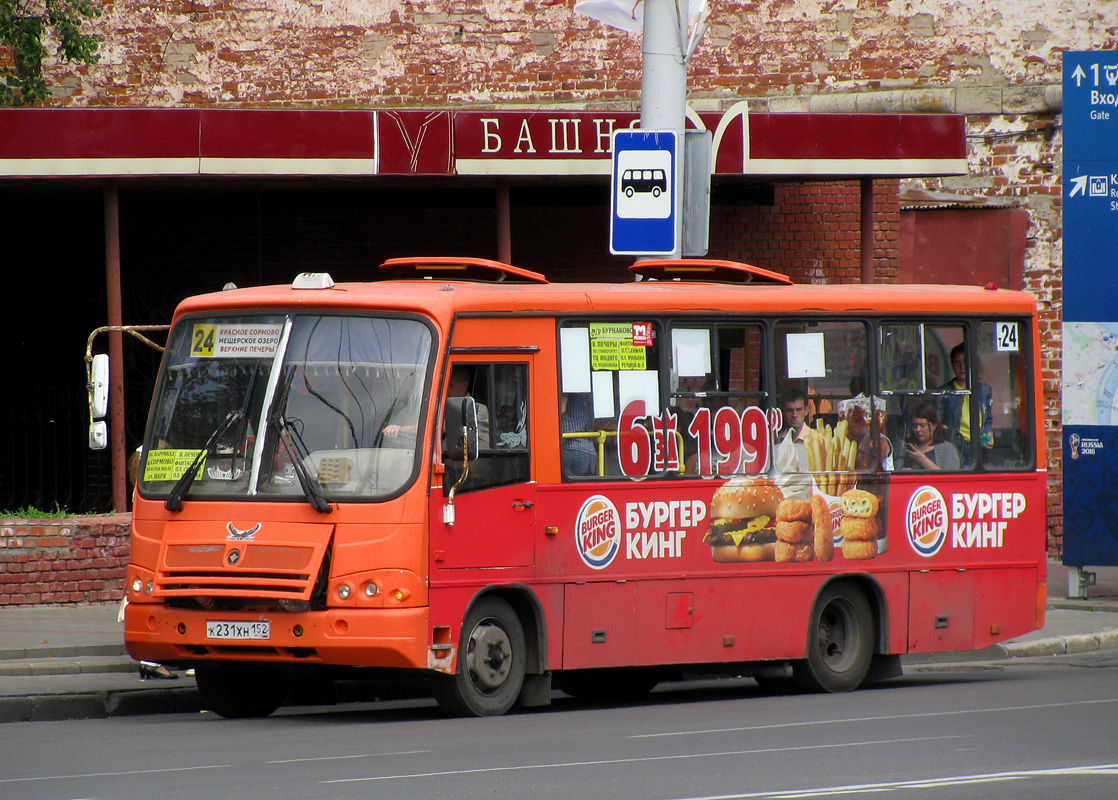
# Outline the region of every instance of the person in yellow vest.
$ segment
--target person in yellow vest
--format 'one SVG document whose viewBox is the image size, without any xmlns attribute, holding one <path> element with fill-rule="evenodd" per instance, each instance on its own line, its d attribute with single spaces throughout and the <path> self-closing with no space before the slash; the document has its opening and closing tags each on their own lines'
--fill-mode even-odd
<svg viewBox="0 0 1118 800">
<path fill-rule="evenodd" d="M 961 394 L 968 389 L 968 363 L 965 345 L 959 344 L 951 350 L 950 356 L 954 378 L 937 389 L 951 393 L 937 397 L 937 410 L 942 422 L 950 432 L 950 440 L 958 451 L 963 465 L 972 461 L 972 441 L 975 430 L 979 431 L 979 442 L 982 447 L 988 449 L 993 448 L 993 407 L 991 387 L 983 383 L 978 383 L 979 417 L 976 423 L 971 417 L 970 394 Z"/>
</svg>

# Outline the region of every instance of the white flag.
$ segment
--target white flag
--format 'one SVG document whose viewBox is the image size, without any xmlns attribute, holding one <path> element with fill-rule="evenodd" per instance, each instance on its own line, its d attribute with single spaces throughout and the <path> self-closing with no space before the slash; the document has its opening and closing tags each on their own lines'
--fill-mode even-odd
<svg viewBox="0 0 1118 800">
<path fill-rule="evenodd" d="M 610 26 L 629 32 L 639 32 L 643 31 L 644 0 L 585 0 L 576 3 L 574 9 L 575 13 L 590 17 Z M 706 11 L 707 0 L 687 0 L 689 21 L 693 21 L 703 16 Z"/>
</svg>

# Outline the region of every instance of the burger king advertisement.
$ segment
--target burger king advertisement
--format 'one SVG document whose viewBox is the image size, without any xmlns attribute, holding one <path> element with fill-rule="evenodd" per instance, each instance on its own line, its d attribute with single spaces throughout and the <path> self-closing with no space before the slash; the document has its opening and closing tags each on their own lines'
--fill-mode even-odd
<svg viewBox="0 0 1118 800">
<path fill-rule="evenodd" d="M 975 562 L 985 555 L 1005 557 L 1015 543 L 1027 543 L 1029 527 L 1041 523 L 1022 492 L 972 491 L 973 483 L 950 482 L 966 491 L 950 491 L 900 474 L 893 476 L 876 475 L 866 488 L 852 488 L 835 497 L 816 491 L 807 499 L 786 495 L 776 481 L 767 476 L 742 475 L 723 480 L 712 489 L 710 480 L 691 490 L 679 484 L 653 493 L 651 484 L 608 488 L 584 498 L 574 515 L 574 547 L 580 563 L 595 571 L 638 569 L 643 564 L 652 569 L 666 561 L 726 565 L 794 565 L 836 568 L 843 564 L 899 563 L 943 558 Z M 891 492 L 897 500 L 891 509 L 886 499 Z"/>
<path fill-rule="evenodd" d="M 986 556 L 1006 557 L 1015 542 L 1027 542 L 1030 526 L 1042 524 L 1044 508 L 1030 508 L 1023 492 L 998 491 L 1001 482 L 973 475 L 946 474 L 933 485 L 927 472 L 899 471 L 861 457 L 848 425 L 818 426 L 808 443 L 808 471 L 790 474 L 781 469 L 766 414 L 735 411 L 737 423 L 748 419 L 757 429 L 730 442 L 742 448 L 741 457 L 729 457 L 723 447 L 715 447 L 708 462 L 716 474 L 680 475 L 681 480 L 649 481 L 650 467 L 660 462 L 656 449 L 670 437 L 636 436 L 641 427 L 626 419 L 631 458 L 622 454 L 623 479 L 581 496 L 575 518 L 575 550 L 581 563 L 593 571 L 622 570 L 652 571 L 667 561 L 690 565 L 778 565 L 838 569 L 845 565 L 910 564 L 938 558 L 974 562 Z M 740 473 L 728 477 L 718 468 L 728 465 Z"/>
</svg>

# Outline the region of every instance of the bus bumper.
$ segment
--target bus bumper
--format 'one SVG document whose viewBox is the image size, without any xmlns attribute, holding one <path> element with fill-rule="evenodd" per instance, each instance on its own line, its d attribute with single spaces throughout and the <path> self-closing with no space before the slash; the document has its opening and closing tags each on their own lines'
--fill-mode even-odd
<svg viewBox="0 0 1118 800">
<path fill-rule="evenodd" d="M 244 661 L 278 663 L 299 663 L 398 668 L 428 668 L 428 611 L 426 607 L 394 609 L 330 609 L 319 612 L 229 612 L 174 609 L 160 604 L 129 603 L 125 612 L 125 644 L 132 658 L 168 664 L 200 664 L 211 661 Z M 240 639 L 218 638 L 207 635 L 208 622 L 241 623 L 267 623 L 267 638 Z M 261 626 L 253 625 L 253 635 L 261 636 Z M 221 626 L 227 629 L 240 626 Z"/>
</svg>

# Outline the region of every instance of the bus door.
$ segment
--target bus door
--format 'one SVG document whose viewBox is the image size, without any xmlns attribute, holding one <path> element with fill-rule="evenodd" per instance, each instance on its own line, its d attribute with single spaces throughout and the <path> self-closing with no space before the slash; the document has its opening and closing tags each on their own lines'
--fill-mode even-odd
<svg viewBox="0 0 1118 800">
<path fill-rule="evenodd" d="M 532 566 L 535 558 L 536 487 L 531 475 L 530 454 L 529 395 L 530 362 L 526 355 L 518 354 L 506 361 L 459 360 L 450 362 L 446 390 L 450 396 L 471 395 L 478 410 L 479 456 L 469 464 L 467 477 L 459 484 L 463 471 L 463 464 L 444 458 L 445 471 L 431 493 L 430 533 L 433 568 L 471 568 Z M 456 484 L 453 496 L 453 522 L 449 522 L 445 507 Z"/>
</svg>

